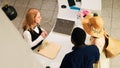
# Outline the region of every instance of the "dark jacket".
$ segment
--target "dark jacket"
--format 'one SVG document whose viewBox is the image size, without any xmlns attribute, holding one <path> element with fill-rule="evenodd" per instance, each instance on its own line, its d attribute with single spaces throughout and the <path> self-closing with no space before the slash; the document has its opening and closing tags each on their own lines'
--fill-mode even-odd
<svg viewBox="0 0 120 68">
<path fill-rule="evenodd" d="M 99 60 L 99 56 L 100 56 L 98 48 L 94 45 L 91 45 L 89 46 L 84 45 L 80 47 L 73 47 L 73 51 L 65 55 L 65 57 L 64 57 L 62 62 L 60 68 L 93 68 L 93 63 L 95 63 Z"/>
</svg>

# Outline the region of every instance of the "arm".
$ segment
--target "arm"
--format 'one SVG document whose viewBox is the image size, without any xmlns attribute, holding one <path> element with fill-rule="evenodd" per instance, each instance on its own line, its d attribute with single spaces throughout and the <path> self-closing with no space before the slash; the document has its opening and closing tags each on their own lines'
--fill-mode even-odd
<svg viewBox="0 0 120 68">
<path fill-rule="evenodd" d="M 37 40 L 32 41 L 31 35 L 29 31 L 24 31 L 23 36 L 24 38 L 31 47 L 32 47 L 38 44 L 38 43 L 44 39 L 41 35 L 36 39 Z"/>
<path fill-rule="evenodd" d="M 88 57 L 92 57 L 89 59 L 92 59 L 93 63 L 97 63 L 99 61 L 100 55 L 98 47 L 96 45 L 92 45 L 90 46 L 89 47 L 89 53 L 87 50 L 88 54 Z"/>
<path fill-rule="evenodd" d="M 105 44 L 105 40 L 104 36 L 100 38 L 93 38 L 92 35 L 90 39 L 91 43 L 91 44 L 95 44 L 98 48 L 100 52 L 100 54 L 103 50 Z"/>
<path fill-rule="evenodd" d="M 98 47 L 96 47 L 95 56 L 95 63 L 99 63 L 98 62 L 100 58 L 100 53 Z"/>
<path fill-rule="evenodd" d="M 42 28 L 41 29 L 42 31 L 41 36 L 45 38 L 47 36 L 47 32 Z"/>
</svg>

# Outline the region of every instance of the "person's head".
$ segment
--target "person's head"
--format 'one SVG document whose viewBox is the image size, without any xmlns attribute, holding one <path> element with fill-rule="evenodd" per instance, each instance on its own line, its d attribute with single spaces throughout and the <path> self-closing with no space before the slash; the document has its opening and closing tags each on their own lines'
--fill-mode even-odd
<svg viewBox="0 0 120 68">
<path fill-rule="evenodd" d="M 40 23 L 41 19 L 40 11 L 39 10 L 34 8 L 30 8 L 30 10 L 29 8 L 26 14 L 25 19 L 23 23 L 23 29 L 28 30 L 31 28 L 32 28 L 38 24 Z"/>
<path fill-rule="evenodd" d="M 71 36 L 71 41 L 75 46 L 79 46 L 83 44 L 85 44 L 86 34 L 84 30 L 81 28 L 77 27 L 73 29 Z"/>
</svg>

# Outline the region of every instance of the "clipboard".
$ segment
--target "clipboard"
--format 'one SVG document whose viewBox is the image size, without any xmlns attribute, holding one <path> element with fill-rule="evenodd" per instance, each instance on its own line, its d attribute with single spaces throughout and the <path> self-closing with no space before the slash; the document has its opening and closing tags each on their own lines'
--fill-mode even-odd
<svg viewBox="0 0 120 68">
<path fill-rule="evenodd" d="M 61 48 L 61 45 L 58 44 L 54 42 L 50 42 L 44 41 L 43 42 L 40 46 L 38 50 L 38 53 L 43 56 L 44 56 L 50 59 L 54 59 L 57 55 Z"/>
</svg>

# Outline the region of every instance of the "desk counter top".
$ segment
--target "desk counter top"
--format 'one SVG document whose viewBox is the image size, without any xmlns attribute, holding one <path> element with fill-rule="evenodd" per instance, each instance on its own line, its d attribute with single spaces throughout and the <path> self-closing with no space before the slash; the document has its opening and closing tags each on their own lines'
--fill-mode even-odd
<svg viewBox="0 0 120 68">
<path fill-rule="evenodd" d="M 36 58 L 40 61 L 41 61 L 44 66 L 44 67 L 49 66 L 52 68 L 59 68 L 60 65 L 62 60 L 65 55 L 66 54 L 70 52 L 73 46 L 73 44 L 71 42 L 71 36 L 70 35 L 66 35 L 64 34 L 58 33 L 51 31 L 47 38 L 44 40 L 49 41 L 51 41 L 57 43 L 61 45 L 61 48 L 55 59 L 52 59 L 52 60 L 48 58 L 44 57 L 40 55 L 36 54 Z M 58 0 L 58 5 L 59 9 L 58 10 L 58 14 L 57 18 L 64 19 L 68 20 L 75 21 L 75 26 L 73 27 L 81 27 L 82 28 L 81 22 L 79 18 L 78 19 L 77 15 L 79 11 L 77 10 L 73 10 L 69 8 L 67 0 Z M 65 5 L 68 7 L 66 8 L 61 8 L 61 5 Z M 80 5 L 77 1 L 77 5 L 76 6 Z M 86 42 L 87 43 L 89 39 L 87 39 Z M 88 38 L 90 37 L 88 36 L 87 36 Z M 53 28 L 54 30 L 54 27 Z"/>
</svg>

